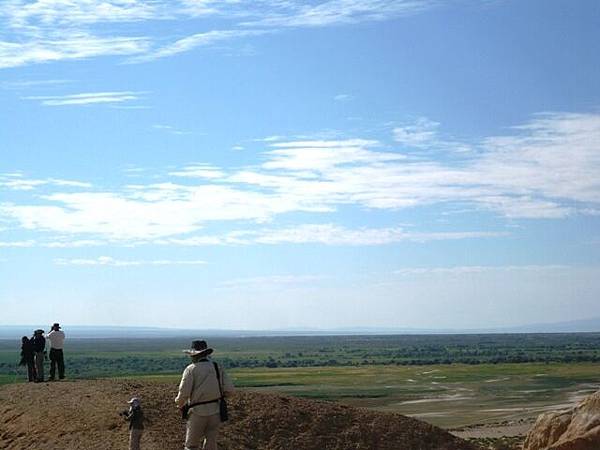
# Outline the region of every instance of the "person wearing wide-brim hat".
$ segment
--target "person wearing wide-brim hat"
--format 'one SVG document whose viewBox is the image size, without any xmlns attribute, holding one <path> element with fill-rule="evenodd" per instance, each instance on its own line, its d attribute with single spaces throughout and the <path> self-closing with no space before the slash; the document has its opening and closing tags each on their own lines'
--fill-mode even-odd
<svg viewBox="0 0 600 450">
<path fill-rule="evenodd" d="M 192 358 L 192 363 L 187 366 L 183 372 L 177 396 L 175 402 L 178 408 L 187 410 L 187 417 L 185 450 L 196 450 L 201 448 L 205 450 L 216 450 L 218 431 L 221 423 L 220 402 L 228 395 L 234 391 L 233 385 L 221 366 L 209 359 L 209 355 L 213 354 L 213 349 L 208 347 L 206 341 L 200 340 L 194 340 L 190 349 L 183 351 Z"/>
</svg>

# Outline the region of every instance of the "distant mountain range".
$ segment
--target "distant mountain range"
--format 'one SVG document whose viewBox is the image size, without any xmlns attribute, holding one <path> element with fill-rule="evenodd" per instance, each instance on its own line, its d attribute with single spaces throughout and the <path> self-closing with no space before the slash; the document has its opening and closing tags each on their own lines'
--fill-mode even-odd
<svg viewBox="0 0 600 450">
<path fill-rule="evenodd" d="M 291 328 L 264 330 L 187 329 L 151 327 L 82 326 L 70 326 L 66 327 L 69 337 L 80 338 L 156 338 L 204 336 L 209 337 L 305 336 L 310 335 L 379 335 L 402 334 L 475 334 L 506 333 L 563 333 L 586 332 L 600 332 L 600 317 L 590 319 L 553 323 L 543 323 L 509 327 L 466 329 L 447 329 L 376 327 L 351 327 L 328 329 L 306 328 Z M 34 329 L 41 328 L 48 331 L 49 327 L 34 325 L 0 325 L 0 339 L 13 339 L 23 336 L 30 336 Z"/>
</svg>

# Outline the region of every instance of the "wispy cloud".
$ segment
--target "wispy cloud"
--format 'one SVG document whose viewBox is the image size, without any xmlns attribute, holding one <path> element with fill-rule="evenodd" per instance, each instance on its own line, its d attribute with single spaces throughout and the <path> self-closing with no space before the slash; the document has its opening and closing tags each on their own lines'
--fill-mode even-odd
<svg viewBox="0 0 600 450">
<path fill-rule="evenodd" d="M 503 231 L 454 231 L 432 232 L 415 232 L 406 230 L 400 227 L 376 228 L 349 228 L 334 224 L 300 224 L 293 227 L 279 228 L 260 228 L 256 230 L 239 230 L 220 235 L 208 235 L 179 238 L 159 239 L 151 243 L 161 245 L 195 246 L 218 245 L 246 245 L 315 244 L 337 246 L 368 246 L 385 245 L 406 242 L 413 242 L 422 243 L 434 241 L 472 239 L 502 237 L 509 235 Z"/>
<path fill-rule="evenodd" d="M 369 245 L 384 245 L 403 242 L 425 242 L 443 240 L 453 240 L 496 237 L 507 236 L 505 232 L 474 231 L 452 232 L 411 232 L 399 227 L 393 228 L 367 228 L 351 229 L 333 224 L 303 224 L 294 227 L 279 229 L 262 230 L 254 232 L 248 232 L 245 236 L 240 233 L 235 234 L 238 239 L 247 239 L 247 242 L 272 245 L 285 243 L 302 244 L 350 245 L 362 246 Z"/>
<path fill-rule="evenodd" d="M 178 40 L 165 46 L 149 51 L 142 55 L 130 58 L 129 62 L 134 63 L 145 62 L 167 57 L 186 52 L 199 47 L 205 47 L 214 45 L 221 42 L 244 37 L 263 35 L 268 32 L 265 30 L 212 30 L 212 31 L 194 34 Z"/>
<path fill-rule="evenodd" d="M 84 182 L 75 180 L 69 180 L 52 178 L 38 179 L 26 178 L 20 173 L 0 173 L 0 190 L 5 189 L 19 191 L 30 191 L 42 186 L 48 185 L 61 187 L 84 188 L 91 188 L 92 184 L 88 182 Z"/>
<path fill-rule="evenodd" d="M 291 27 L 309 27 L 335 25 L 390 19 L 427 10 L 437 2 L 430 0 L 334 0 L 322 1 L 309 5 L 301 1 L 266 0 L 258 2 L 187 0 L 88 0 L 73 2 L 61 0 L 12 0 L 4 3 L 0 15 L 0 68 L 15 67 L 36 63 L 104 56 L 130 56 L 129 62 L 149 61 L 182 53 L 201 47 L 217 45 L 229 40 L 254 36 Z M 171 36 L 155 31 L 148 36 L 146 23 L 159 21 L 174 22 L 201 17 L 214 16 L 225 22 L 229 29 L 203 31 L 171 42 Z M 123 33 L 123 24 L 127 24 L 128 35 Z"/>
<path fill-rule="evenodd" d="M 434 142 L 437 135 L 437 130 L 440 124 L 423 117 L 419 118 L 413 123 L 400 126 L 394 128 L 393 131 L 395 141 L 405 145 L 417 147 L 429 146 Z"/>
<path fill-rule="evenodd" d="M 27 248 L 36 246 L 36 242 L 33 240 L 23 240 L 21 241 L 0 241 L 0 248 Z"/>
<path fill-rule="evenodd" d="M 14 0 L 4 6 L 3 15 L 12 29 L 30 29 L 37 26 L 56 26 L 63 27 L 80 26 L 84 24 L 121 22 L 132 22 L 158 18 L 163 12 L 159 9 L 163 6 L 160 2 L 137 0 L 85 0 L 74 2 L 59 0 L 30 1 Z"/>
<path fill-rule="evenodd" d="M 189 131 L 182 130 L 178 128 L 171 125 L 160 124 L 156 124 L 152 126 L 154 129 L 166 132 L 170 134 L 179 135 L 184 135 L 191 134 L 191 132 Z"/>
<path fill-rule="evenodd" d="M 334 100 L 338 102 L 343 102 L 351 100 L 353 98 L 352 95 L 348 94 L 339 94 L 334 96 Z"/>
<path fill-rule="evenodd" d="M 278 5 L 280 8 L 274 9 L 257 20 L 246 22 L 250 25 L 285 27 L 319 27 L 331 25 L 349 24 L 367 21 L 379 21 L 420 12 L 428 10 L 438 2 L 433 0 L 397 0 L 393 1 L 379 0 L 329 0 L 310 4 L 297 1 L 271 2 L 272 6 Z"/>
<path fill-rule="evenodd" d="M 511 265 L 509 266 L 465 266 L 443 267 L 416 267 L 404 268 L 394 271 L 394 274 L 405 277 L 422 276 L 464 276 L 503 272 L 558 272 L 567 270 L 573 267 L 562 265 Z"/>
<path fill-rule="evenodd" d="M 66 106 L 100 104 L 108 104 L 121 103 L 140 99 L 144 92 L 122 91 L 116 91 L 114 92 L 100 92 L 84 93 L 56 96 L 33 96 L 23 97 L 27 100 L 39 100 L 43 106 Z"/>
<path fill-rule="evenodd" d="M 106 256 L 101 256 L 94 259 L 65 259 L 59 258 L 54 260 L 54 264 L 61 265 L 86 266 L 109 266 L 120 267 L 143 266 L 151 266 L 194 265 L 205 265 L 206 261 L 196 260 L 121 260 Z"/>
<path fill-rule="evenodd" d="M 49 79 L 45 80 L 26 80 L 8 81 L 0 82 L 0 88 L 12 90 L 31 88 L 52 86 L 68 84 L 73 82 L 73 80 L 59 79 Z"/>
<path fill-rule="evenodd" d="M 252 140 L 255 142 L 274 142 L 283 140 L 286 138 L 283 136 L 276 135 L 272 135 L 262 138 L 257 138 Z"/>
<path fill-rule="evenodd" d="M 188 178 L 196 178 L 217 179 L 222 178 L 227 174 L 219 169 L 211 165 L 205 164 L 198 164 L 184 167 L 180 170 L 174 171 L 168 173 L 170 176 Z"/>
<path fill-rule="evenodd" d="M 79 239 L 101 239 L 128 241 L 175 239 L 172 244 L 191 245 L 242 243 L 315 243 L 373 245 L 397 242 L 486 237 L 477 230 L 419 234 L 400 228 L 350 229 L 334 224 L 338 208 L 359 208 L 365 216 L 374 210 L 388 211 L 432 205 L 487 212 L 512 219 L 553 219 L 600 210 L 600 115 L 553 113 L 535 116 L 530 122 L 510 130 L 503 136 L 493 136 L 476 143 L 477 150 L 468 156 L 447 161 L 428 158 L 426 152 L 417 157 L 387 148 L 379 141 L 364 139 L 269 141 L 259 164 L 229 169 L 198 163 L 170 170 L 168 181 L 135 184 L 102 192 L 66 191 L 57 187 L 40 198 L 0 204 L 0 218 L 13 226 L 65 235 L 77 235 Z M 287 228 L 274 226 L 267 229 L 262 225 L 288 213 L 310 213 L 327 218 L 325 224 L 300 224 Z M 250 231 L 208 236 L 201 232 L 210 224 L 243 224 L 254 223 Z M 22 176 L 0 179 L 6 188 L 34 189 L 38 182 Z"/>
<path fill-rule="evenodd" d="M 104 56 L 128 55 L 144 53 L 150 48 L 150 41 L 144 37 L 101 37 L 74 31 L 64 37 L 47 36 L 46 38 L 34 38 L 24 42 L 0 41 L 0 69 L 21 66 L 36 63 L 43 63 L 55 61 L 82 59 L 93 57 Z"/>
<path fill-rule="evenodd" d="M 322 275 L 272 275 L 270 276 L 262 276 L 254 277 L 238 278 L 226 281 L 219 284 L 219 288 L 234 289 L 240 288 L 245 289 L 251 288 L 254 289 L 258 288 L 267 289 L 277 289 L 283 287 L 290 287 L 313 286 L 315 282 L 319 282 L 327 278 Z"/>
</svg>

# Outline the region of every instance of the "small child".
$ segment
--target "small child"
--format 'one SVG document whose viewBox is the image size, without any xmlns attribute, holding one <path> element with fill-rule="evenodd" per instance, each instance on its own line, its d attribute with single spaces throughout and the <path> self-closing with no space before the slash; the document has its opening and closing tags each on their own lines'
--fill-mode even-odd
<svg viewBox="0 0 600 450">
<path fill-rule="evenodd" d="M 130 406 L 128 410 L 121 413 L 129 423 L 129 450 L 140 450 L 140 443 L 144 428 L 144 422 L 148 423 L 148 420 L 144 416 L 141 406 L 140 400 L 136 397 L 134 397 L 128 402 Z"/>
</svg>

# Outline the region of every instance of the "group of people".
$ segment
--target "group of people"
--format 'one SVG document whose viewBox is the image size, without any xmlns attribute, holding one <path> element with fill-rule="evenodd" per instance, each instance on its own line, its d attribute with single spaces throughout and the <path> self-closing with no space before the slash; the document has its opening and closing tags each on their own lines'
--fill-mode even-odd
<svg viewBox="0 0 600 450">
<path fill-rule="evenodd" d="M 217 450 L 217 437 L 220 425 L 223 421 L 227 420 L 226 397 L 233 392 L 234 388 L 233 384 L 220 365 L 210 359 L 213 349 L 208 347 L 206 342 L 202 340 L 194 340 L 191 349 L 183 351 L 191 357 L 191 363 L 184 370 L 179 386 L 178 393 L 175 399 L 176 406 L 182 411 L 182 415 L 187 421 L 186 427 L 185 450 Z M 144 428 L 144 423 L 149 423 L 142 410 L 140 398 L 134 397 L 129 402 L 130 408 L 122 414 L 129 423 L 130 434 L 129 445 L 129 450 L 140 450 L 140 444 Z"/>
<path fill-rule="evenodd" d="M 185 444 L 185 450 L 217 450 L 217 436 L 221 423 L 227 419 L 226 397 L 234 391 L 234 386 L 222 367 L 210 359 L 213 349 L 203 340 L 194 340 L 190 349 L 183 351 L 191 357 L 191 363 L 184 369 L 175 400 L 176 407 L 181 410 L 183 418 L 187 420 Z M 58 368 L 58 378 L 62 380 L 65 376 L 65 370 L 63 350 L 65 335 L 58 323 L 54 323 L 46 336 L 43 329 L 36 329 L 32 337 L 22 336 L 21 359 L 20 364 L 27 367 L 28 378 L 29 382 L 44 382 L 44 362 L 46 358 L 46 341 L 49 341 L 49 352 L 50 366 L 49 381 L 54 381 Z M 129 409 L 121 413 L 129 423 L 129 450 L 139 450 L 145 424 L 149 423 L 142 410 L 140 398 L 134 397 L 129 402 Z"/>
<path fill-rule="evenodd" d="M 49 332 L 45 335 L 44 329 L 39 329 L 35 330 L 32 337 L 22 336 L 21 357 L 20 365 L 27 367 L 28 382 L 44 382 L 44 362 L 48 355 L 46 348 L 46 341 L 49 341 L 49 351 L 50 367 L 49 380 L 52 381 L 56 380 L 56 373 L 58 368 L 58 379 L 65 379 L 65 370 L 63 350 L 65 338 L 65 333 L 62 331 L 59 323 L 54 323 Z"/>
</svg>

